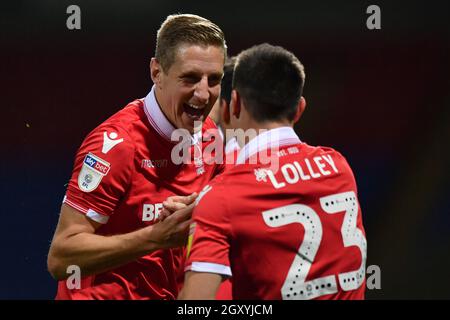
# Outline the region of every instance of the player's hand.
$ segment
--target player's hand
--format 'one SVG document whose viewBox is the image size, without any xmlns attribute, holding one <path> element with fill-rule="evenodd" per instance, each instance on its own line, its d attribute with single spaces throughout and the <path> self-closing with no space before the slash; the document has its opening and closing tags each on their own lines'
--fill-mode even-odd
<svg viewBox="0 0 450 320">
<path fill-rule="evenodd" d="M 195 192 L 188 196 L 172 196 L 167 198 L 163 203 L 163 208 L 161 212 L 160 211 L 159 221 L 163 221 L 169 216 L 176 211 L 185 208 L 194 202 L 198 196 L 199 195 Z"/>
<path fill-rule="evenodd" d="M 185 245 L 187 241 L 189 232 L 189 227 L 192 222 L 191 218 L 193 209 L 195 205 L 194 201 L 189 201 L 192 202 L 188 205 L 184 204 L 182 208 L 172 213 L 166 217 L 163 221 L 159 221 L 151 226 L 152 230 L 152 240 L 158 242 L 162 248 L 166 248 L 179 247 Z"/>
</svg>

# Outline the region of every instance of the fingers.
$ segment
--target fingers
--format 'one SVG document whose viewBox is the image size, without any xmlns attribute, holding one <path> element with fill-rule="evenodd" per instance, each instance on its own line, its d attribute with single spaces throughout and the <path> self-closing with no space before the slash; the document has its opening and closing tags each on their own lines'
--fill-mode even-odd
<svg viewBox="0 0 450 320">
<path fill-rule="evenodd" d="M 162 210 L 159 217 L 160 221 L 156 224 L 151 227 L 157 228 L 159 233 L 161 233 L 161 238 L 166 240 L 163 241 L 165 247 L 176 247 L 182 245 L 186 243 L 188 237 L 190 224 L 192 223 L 192 212 L 195 206 L 194 202 L 190 203 L 192 204 L 187 205 L 183 204 L 184 208 L 171 212 L 165 209 Z"/>
<path fill-rule="evenodd" d="M 160 213 L 159 217 L 159 221 L 164 221 L 167 217 L 171 215 L 172 212 L 164 208 L 163 208 Z"/>
<path fill-rule="evenodd" d="M 188 205 L 195 201 L 195 200 L 198 196 L 199 195 L 195 192 L 188 196 L 172 196 L 167 198 L 166 201 L 169 203 L 174 203 L 174 202 L 183 204 Z"/>
<path fill-rule="evenodd" d="M 187 203 L 185 204 L 190 205 L 192 203 L 194 203 L 198 196 L 199 195 L 195 192 L 193 193 L 187 197 Z"/>
<path fill-rule="evenodd" d="M 192 216 L 192 212 L 195 206 L 195 203 L 191 203 L 191 204 L 180 210 L 178 212 L 180 216 L 181 217 L 186 218 L 190 218 Z"/>
<path fill-rule="evenodd" d="M 171 215 L 170 218 L 173 219 L 179 223 L 187 220 L 191 218 L 193 209 L 194 209 L 195 203 L 191 203 L 191 204 L 179 210 L 178 210 Z"/>
<path fill-rule="evenodd" d="M 184 208 L 186 207 L 186 204 L 178 202 L 171 202 L 166 200 L 166 201 L 163 202 L 163 208 L 170 213 L 171 213 Z"/>
<path fill-rule="evenodd" d="M 163 203 L 163 208 L 166 210 L 159 220 L 163 220 L 169 215 L 174 212 L 182 209 L 191 204 L 195 201 L 198 196 L 198 194 L 194 192 L 194 193 L 188 196 L 172 196 L 167 198 Z"/>
</svg>

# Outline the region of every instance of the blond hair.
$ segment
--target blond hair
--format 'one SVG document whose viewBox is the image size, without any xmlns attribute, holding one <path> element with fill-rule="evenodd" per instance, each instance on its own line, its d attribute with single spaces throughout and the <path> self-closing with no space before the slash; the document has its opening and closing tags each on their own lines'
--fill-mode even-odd
<svg viewBox="0 0 450 320">
<path fill-rule="evenodd" d="M 209 20 L 197 15 L 189 14 L 175 14 L 168 16 L 161 26 L 157 33 L 157 37 L 155 57 L 162 67 L 163 71 L 167 73 L 174 62 L 177 49 L 182 45 L 218 46 L 224 50 L 224 60 L 226 56 L 226 45 L 224 35 L 221 29 L 215 24 Z"/>
</svg>

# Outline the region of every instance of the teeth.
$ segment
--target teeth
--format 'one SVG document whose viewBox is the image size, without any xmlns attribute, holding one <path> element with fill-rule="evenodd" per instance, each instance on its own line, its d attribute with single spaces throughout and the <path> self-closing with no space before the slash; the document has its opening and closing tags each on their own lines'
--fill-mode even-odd
<svg viewBox="0 0 450 320">
<path fill-rule="evenodd" d="M 202 109 L 202 107 L 191 104 L 188 104 L 189 106 L 195 109 Z"/>
</svg>

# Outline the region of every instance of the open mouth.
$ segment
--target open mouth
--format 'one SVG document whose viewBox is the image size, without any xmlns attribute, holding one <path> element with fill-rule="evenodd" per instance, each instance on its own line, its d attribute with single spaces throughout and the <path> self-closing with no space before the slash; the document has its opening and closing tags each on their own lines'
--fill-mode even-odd
<svg viewBox="0 0 450 320">
<path fill-rule="evenodd" d="M 196 120 L 201 120 L 202 117 L 204 113 L 205 107 L 201 107 L 190 104 L 184 103 L 183 106 L 184 111 L 191 119 Z"/>
</svg>

